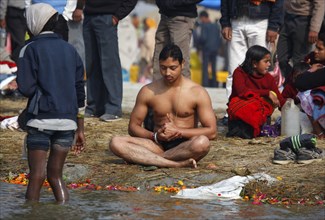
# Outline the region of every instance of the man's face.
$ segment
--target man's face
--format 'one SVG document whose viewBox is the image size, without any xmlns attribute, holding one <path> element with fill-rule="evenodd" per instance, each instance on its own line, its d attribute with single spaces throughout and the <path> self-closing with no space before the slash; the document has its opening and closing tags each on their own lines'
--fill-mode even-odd
<svg viewBox="0 0 325 220">
<path fill-rule="evenodd" d="M 170 84 L 177 80 L 181 74 L 181 71 L 183 67 L 183 63 L 179 63 L 179 61 L 174 59 L 170 57 L 165 60 L 160 60 L 159 62 L 160 68 L 160 72 L 166 82 L 170 83 Z"/>
<path fill-rule="evenodd" d="M 325 42 L 324 42 L 320 40 L 318 40 L 315 47 L 314 51 L 315 55 L 315 60 L 319 62 L 324 62 L 325 60 L 325 46 L 324 44 Z"/>
</svg>

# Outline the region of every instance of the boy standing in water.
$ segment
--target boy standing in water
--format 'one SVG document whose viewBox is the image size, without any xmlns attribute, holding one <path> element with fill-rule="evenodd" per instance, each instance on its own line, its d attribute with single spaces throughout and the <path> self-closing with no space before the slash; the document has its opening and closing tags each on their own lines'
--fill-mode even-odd
<svg viewBox="0 0 325 220">
<path fill-rule="evenodd" d="M 26 15 L 27 25 L 31 36 L 31 40 L 22 49 L 19 56 L 17 78 L 18 86 L 21 93 L 28 98 L 28 103 L 27 107 L 30 118 L 27 123 L 27 137 L 28 161 L 30 172 L 29 181 L 26 194 L 26 199 L 30 201 L 38 201 L 40 197 L 40 191 L 46 176 L 53 191 L 56 200 L 63 203 L 69 199 L 68 191 L 62 178 L 62 172 L 64 163 L 70 148 L 72 146 L 74 137 L 76 138 L 76 143 L 74 147 L 75 153 L 80 153 L 84 148 L 85 139 L 84 137 L 83 116 L 81 112 L 85 102 L 85 97 L 83 75 L 84 71 L 81 59 L 73 46 L 61 39 L 53 32 L 58 16 L 57 12 L 52 6 L 42 3 L 31 5 L 27 10 Z M 50 153 L 47 161 L 47 153 L 50 148 Z"/>
</svg>

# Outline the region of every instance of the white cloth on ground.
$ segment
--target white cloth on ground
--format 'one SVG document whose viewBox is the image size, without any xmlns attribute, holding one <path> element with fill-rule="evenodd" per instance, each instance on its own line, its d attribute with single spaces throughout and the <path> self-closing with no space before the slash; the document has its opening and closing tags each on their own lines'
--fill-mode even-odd
<svg viewBox="0 0 325 220">
<path fill-rule="evenodd" d="M 17 119 L 18 119 L 18 116 L 14 116 L 14 117 L 7 118 L 2 121 L 0 125 L 1 129 L 9 129 L 15 131 L 20 131 Z"/>
<path fill-rule="evenodd" d="M 257 173 L 257 174 L 246 176 L 234 176 L 211 185 L 203 186 L 197 188 L 191 189 L 184 189 L 180 191 L 174 196 L 171 196 L 175 198 L 192 199 L 223 199 L 227 200 L 236 199 L 240 199 L 240 193 L 243 187 L 248 183 L 253 180 L 266 180 L 270 184 L 278 180 L 264 173 Z"/>
</svg>

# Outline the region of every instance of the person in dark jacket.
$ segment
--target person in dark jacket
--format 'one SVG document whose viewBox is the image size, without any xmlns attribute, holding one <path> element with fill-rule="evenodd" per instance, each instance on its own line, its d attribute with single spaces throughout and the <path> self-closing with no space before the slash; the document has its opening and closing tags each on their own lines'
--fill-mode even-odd
<svg viewBox="0 0 325 220">
<path fill-rule="evenodd" d="M 93 116 L 98 117 L 103 121 L 115 121 L 120 119 L 122 115 L 122 85 L 122 70 L 119 56 L 117 31 L 119 21 L 128 15 L 132 11 L 138 0 L 95 0 L 86 0 L 84 10 L 83 37 L 84 35 L 86 63 L 87 85 L 87 104 L 85 116 Z"/>
<path fill-rule="evenodd" d="M 279 29 L 282 23 L 283 17 L 283 0 L 269 0 L 263 1 L 259 0 L 255 1 L 251 0 L 221 0 L 221 12 L 222 16 L 220 20 L 220 23 L 222 27 L 222 35 L 227 42 L 228 40 L 228 53 L 229 61 L 228 72 L 229 72 L 226 83 L 226 92 L 228 97 L 230 96 L 232 89 L 232 78 L 234 70 L 244 61 L 246 51 L 253 45 L 259 45 L 267 48 L 267 43 L 274 43 L 277 37 Z M 225 123 L 227 120 L 227 114 L 224 119 Z"/>
<path fill-rule="evenodd" d="M 199 28 L 198 39 L 199 48 L 201 49 L 202 59 L 202 85 L 205 87 L 217 87 L 218 85 L 216 78 L 216 66 L 218 51 L 221 39 L 220 38 L 220 30 L 219 25 L 210 21 L 209 14 L 205 11 L 200 11 L 199 18 L 201 23 Z M 212 76 L 210 81 L 209 74 L 208 69 L 211 64 L 211 74 Z"/>
<path fill-rule="evenodd" d="M 164 46 L 168 44 L 173 43 L 177 45 L 181 48 L 185 62 L 185 66 L 182 73 L 186 77 L 190 78 L 190 43 L 194 26 L 195 20 L 197 16 L 197 9 L 196 4 L 203 0 L 188 0 L 176 1 L 156 0 L 156 3 L 159 9 L 159 13 L 161 14 L 161 19 L 158 26 L 155 39 L 155 48 L 153 61 L 154 65 L 153 70 L 153 81 L 161 78 L 159 67 L 159 55 Z"/>
<path fill-rule="evenodd" d="M 84 70 L 82 60 L 73 46 L 66 42 L 53 32 L 57 21 L 58 13 L 52 6 L 44 3 L 38 3 L 30 6 L 26 11 L 27 26 L 32 37 L 30 41 L 21 49 L 18 61 L 17 81 L 19 90 L 24 96 L 28 97 L 28 104 L 26 109 L 29 120 L 27 120 L 27 137 L 26 141 L 28 150 L 28 161 L 30 172 L 26 195 L 26 199 L 30 201 L 38 201 L 40 197 L 40 191 L 46 176 L 54 194 L 56 201 L 63 202 L 69 200 L 69 195 L 62 177 L 62 171 L 65 160 L 75 137 L 76 137 L 75 153 L 80 153 L 84 148 L 85 139 L 84 134 L 82 111 L 84 110 L 85 100 L 85 96 L 83 74 Z M 47 153 L 50 148 L 50 153 L 47 161 Z"/>
</svg>

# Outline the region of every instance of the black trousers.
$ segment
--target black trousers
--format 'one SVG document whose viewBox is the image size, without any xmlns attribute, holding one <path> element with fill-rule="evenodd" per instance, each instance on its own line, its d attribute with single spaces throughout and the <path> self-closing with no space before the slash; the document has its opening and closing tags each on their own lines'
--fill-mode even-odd
<svg viewBox="0 0 325 220">
<path fill-rule="evenodd" d="M 289 62 L 291 61 L 292 65 L 293 65 L 303 60 L 306 55 L 311 51 L 311 45 L 308 41 L 309 28 L 310 24 L 311 16 L 302 16 L 285 13 L 284 23 L 281 29 L 277 46 L 277 54 L 280 68 L 283 76 L 287 79 L 290 74 L 292 70 L 292 67 Z"/>
<path fill-rule="evenodd" d="M 10 33 L 11 37 L 11 43 L 12 53 L 11 58 L 16 62 L 17 62 L 19 54 L 21 47 L 23 47 L 25 43 L 25 35 L 27 30 L 26 19 L 24 15 L 25 10 L 13 7 L 9 7 L 7 8 L 6 21 L 6 28 L 8 33 Z"/>
</svg>

